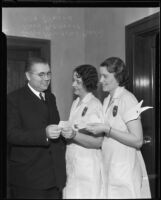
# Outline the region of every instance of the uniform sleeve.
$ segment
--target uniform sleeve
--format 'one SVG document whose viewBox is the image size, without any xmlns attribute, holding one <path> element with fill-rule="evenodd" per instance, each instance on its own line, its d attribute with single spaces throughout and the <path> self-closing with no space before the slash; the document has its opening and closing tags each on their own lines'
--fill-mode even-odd
<svg viewBox="0 0 161 200">
<path fill-rule="evenodd" d="M 122 96 L 121 98 L 119 107 L 121 108 L 120 111 L 123 121 L 126 123 L 129 121 L 136 119 L 133 114 L 128 111 L 130 111 L 135 109 L 135 108 L 138 104 L 138 102 L 136 98 L 132 93 L 128 93 L 128 94 Z"/>
</svg>

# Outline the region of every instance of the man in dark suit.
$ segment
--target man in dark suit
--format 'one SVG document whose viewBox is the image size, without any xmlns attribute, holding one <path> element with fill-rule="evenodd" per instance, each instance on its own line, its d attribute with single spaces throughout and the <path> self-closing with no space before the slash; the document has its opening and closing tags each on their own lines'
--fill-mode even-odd
<svg viewBox="0 0 161 200">
<path fill-rule="evenodd" d="M 58 124 L 60 119 L 56 104 L 56 99 L 54 95 L 47 90 L 50 83 L 51 75 L 49 64 L 44 60 L 40 58 L 31 58 L 27 63 L 25 72 L 28 82 L 26 86 L 15 91 L 9 94 L 7 98 L 7 141 L 11 148 L 9 158 L 9 177 L 11 189 L 11 198 L 28 199 L 56 199 L 61 198 L 61 193 L 66 181 L 65 158 L 65 142 L 60 134 L 60 129 L 52 124 Z"/>
</svg>

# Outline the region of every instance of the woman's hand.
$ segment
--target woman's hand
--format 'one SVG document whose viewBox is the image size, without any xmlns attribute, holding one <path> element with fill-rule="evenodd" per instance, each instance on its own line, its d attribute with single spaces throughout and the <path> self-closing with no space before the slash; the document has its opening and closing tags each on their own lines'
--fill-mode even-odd
<svg viewBox="0 0 161 200">
<path fill-rule="evenodd" d="M 69 126 L 67 127 L 62 128 L 61 134 L 64 138 L 69 139 L 71 139 L 75 137 L 76 133 L 72 128 L 72 127 Z"/>
<path fill-rule="evenodd" d="M 94 134 L 95 135 L 102 134 L 100 133 L 106 132 L 106 125 L 102 123 L 88 123 L 85 128 L 86 130 Z"/>
</svg>

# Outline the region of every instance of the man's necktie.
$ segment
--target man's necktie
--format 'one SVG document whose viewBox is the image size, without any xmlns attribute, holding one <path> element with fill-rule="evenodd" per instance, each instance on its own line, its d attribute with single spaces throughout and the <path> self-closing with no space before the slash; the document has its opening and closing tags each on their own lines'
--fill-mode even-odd
<svg viewBox="0 0 161 200">
<path fill-rule="evenodd" d="M 45 102 L 45 100 L 41 92 L 39 94 L 41 100 Z"/>
</svg>

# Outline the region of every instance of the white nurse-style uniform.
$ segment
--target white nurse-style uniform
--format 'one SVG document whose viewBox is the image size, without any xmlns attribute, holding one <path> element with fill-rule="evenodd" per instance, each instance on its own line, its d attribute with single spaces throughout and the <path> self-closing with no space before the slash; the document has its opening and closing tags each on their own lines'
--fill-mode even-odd
<svg viewBox="0 0 161 200">
<path fill-rule="evenodd" d="M 102 151 L 106 185 L 105 183 L 106 193 L 106 197 L 109 199 L 122 199 L 129 198 L 127 199 L 136 198 L 151 198 L 148 178 L 144 161 L 140 150 L 131 147 L 123 144 L 111 138 L 105 137 L 102 146 Z M 120 130 L 125 132 L 125 134 L 129 134 L 127 128 L 126 123 L 131 120 L 136 119 L 143 110 L 139 109 L 140 105 L 134 95 L 124 88 L 119 86 L 115 91 L 114 95 L 112 100 L 110 100 L 110 95 L 104 100 L 103 109 L 104 113 L 105 123 L 108 123 L 112 128 Z"/>
<path fill-rule="evenodd" d="M 63 199 L 69 199 L 95 199 L 104 198 L 103 193 L 102 172 L 101 167 L 102 169 L 102 158 L 101 149 L 94 149 L 86 148 L 75 143 L 67 144 L 66 156 L 66 160 L 67 180 L 66 185 L 63 191 Z M 90 123 L 98 122 L 103 123 L 104 118 L 103 117 L 103 108 L 101 103 L 92 93 L 88 93 L 82 101 L 80 105 L 78 105 L 79 101 L 79 97 L 74 101 L 72 105 L 70 114 L 69 121 L 72 124 L 73 128 L 75 124 L 80 125 Z"/>
</svg>

